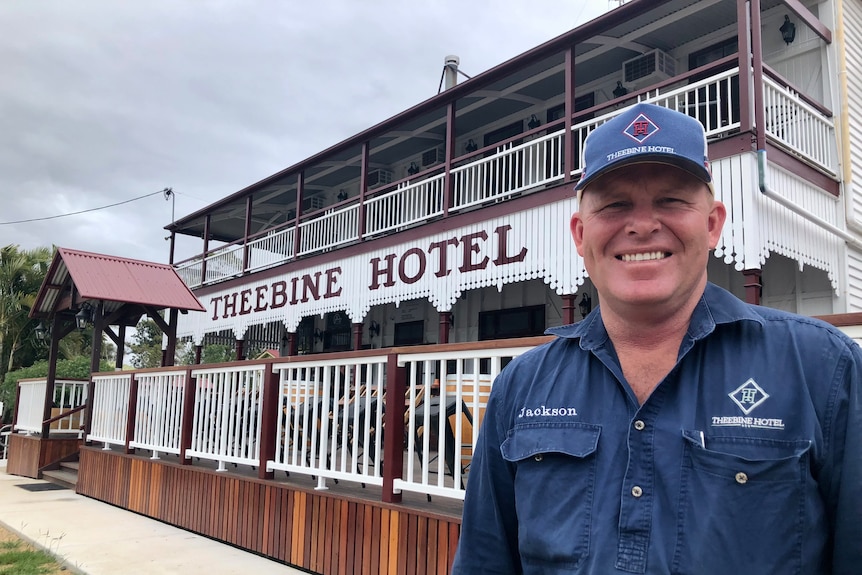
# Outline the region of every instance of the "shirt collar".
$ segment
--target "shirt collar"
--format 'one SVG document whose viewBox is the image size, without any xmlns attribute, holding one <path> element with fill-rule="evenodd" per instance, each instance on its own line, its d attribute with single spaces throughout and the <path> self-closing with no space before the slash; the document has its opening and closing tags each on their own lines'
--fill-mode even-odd
<svg viewBox="0 0 862 575">
<path fill-rule="evenodd" d="M 716 325 L 732 323 L 747 320 L 755 321 L 762 324 L 763 320 L 755 311 L 756 307 L 742 301 L 732 294 L 717 286 L 708 282 L 706 287 L 692 315 L 688 330 L 688 336 L 694 340 L 702 339 L 714 331 Z M 545 333 L 568 339 L 580 339 L 580 348 L 587 350 L 591 350 L 601 346 L 607 341 L 608 335 L 601 317 L 601 306 L 599 306 L 578 323 L 548 329 Z"/>
</svg>

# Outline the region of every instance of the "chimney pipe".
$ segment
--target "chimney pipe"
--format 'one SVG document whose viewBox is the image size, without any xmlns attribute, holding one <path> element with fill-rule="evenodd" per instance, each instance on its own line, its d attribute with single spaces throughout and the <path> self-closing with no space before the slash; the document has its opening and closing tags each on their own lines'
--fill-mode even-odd
<svg viewBox="0 0 862 575">
<path fill-rule="evenodd" d="M 444 58 L 444 70 L 445 80 L 444 89 L 447 90 L 457 85 L 458 68 L 460 63 L 459 57 L 454 55 L 449 55 Z"/>
</svg>

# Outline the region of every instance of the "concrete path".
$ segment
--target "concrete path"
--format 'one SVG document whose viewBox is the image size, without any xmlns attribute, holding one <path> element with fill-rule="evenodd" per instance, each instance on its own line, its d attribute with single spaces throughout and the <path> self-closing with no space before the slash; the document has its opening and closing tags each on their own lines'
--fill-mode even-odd
<svg viewBox="0 0 862 575">
<path fill-rule="evenodd" d="M 74 572 L 85 575 L 156 575 L 160 574 L 205 575 L 280 575 L 301 574 L 305 572 L 168 525 L 77 494 L 69 489 L 30 491 L 21 486 L 38 489 L 49 483 L 7 474 L 5 461 L 0 461 L 0 524 L 57 556 Z"/>
</svg>

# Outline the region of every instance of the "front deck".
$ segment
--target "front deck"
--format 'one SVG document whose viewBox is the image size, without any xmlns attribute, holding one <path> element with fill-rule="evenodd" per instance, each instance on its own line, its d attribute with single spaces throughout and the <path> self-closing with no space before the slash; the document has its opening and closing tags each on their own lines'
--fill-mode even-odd
<svg viewBox="0 0 862 575">
<path fill-rule="evenodd" d="M 202 366 L 189 366 L 94 374 L 84 398 L 91 410 L 86 446 L 80 450 L 78 493 L 322 574 L 354 573 L 448 573 L 457 543 L 464 490 L 469 477 L 472 450 L 494 379 L 510 359 L 549 339 L 544 337 L 476 343 L 372 350 Z M 41 444 L 37 437 L 13 436 L 13 445 Z"/>
</svg>

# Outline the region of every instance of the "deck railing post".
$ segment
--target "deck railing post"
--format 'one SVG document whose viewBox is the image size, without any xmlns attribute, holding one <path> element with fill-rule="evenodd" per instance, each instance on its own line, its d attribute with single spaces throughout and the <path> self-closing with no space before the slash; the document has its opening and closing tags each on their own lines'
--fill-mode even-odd
<svg viewBox="0 0 862 575">
<path fill-rule="evenodd" d="M 405 426 L 404 419 L 405 406 L 404 401 L 406 386 L 406 368 L 398 366 L 398 354 L 390 354 L 387 359 L 386 378 L 386 394 L 388 399 L 384 415 L 384 427 L 386 431 L 383 438 L 383 480 L 382 501 L 389 503 L 396 503 L 401 502 L 402 497 L 400 492 L 394 493 L 394 480 L 403 477 L 404 435 Z"/>
<path fill-rule="evenodd" d="M 192 367 L 186 368 L 185 384 L 183 392 L 183 410 L 181 422 L 180 443 L 180 460 L 182 465 L 191 465 L 191 458 L 186 458 L 186 451 L 191 448 L 192 436 L 192 429 L 194 417 L 195 396 L 196 386 L 196 379 L 192 377 Z"/>
<path fill-rule="evenodd" d="M 135 373 L 131 374 L 129 394 L 128 405 L 125 440 L 124 451 L 127 454 L 132 454 L 135 450 L 129 445 L 133 439 L 136 423 L 137 409 L 138 381 Z"/>
<path fill-rule="evenodd" d="M 258 475 L 260 479 L 274 479 L 274 471 L 267 471 L 267 461 L 275 458 L 276 436 L 276 427 L 280 374 L 274 371 L 272 363 L 267 363 L 265 367 L 262 397 L 262 415 L 260 441 Z"/>
</svg>

